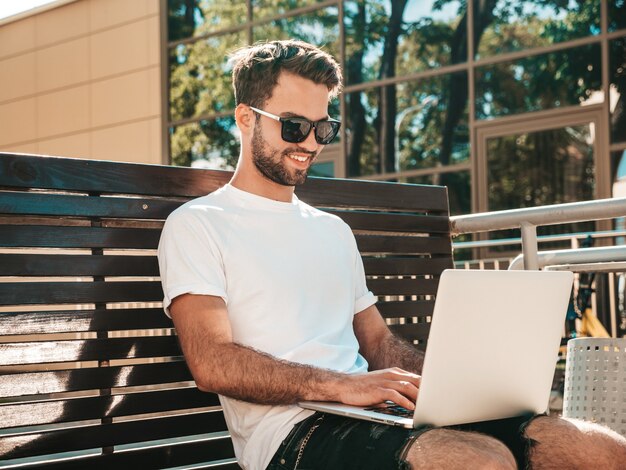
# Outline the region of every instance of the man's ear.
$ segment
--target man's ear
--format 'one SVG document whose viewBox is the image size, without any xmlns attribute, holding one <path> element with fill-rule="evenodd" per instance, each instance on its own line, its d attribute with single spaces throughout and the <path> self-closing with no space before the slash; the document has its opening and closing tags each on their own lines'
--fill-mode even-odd
<svg viewBox="0 0 626 470">
<path fill-rule="evenodd" d="M 235 116 L 236 124 L 240 131 L 242 135 L 250 135 L 254 127 L 255 122 L 255 118 L 254 113 L 250 107 L 242 104 L 238 104 L 235 110 Z"/>
</svg>

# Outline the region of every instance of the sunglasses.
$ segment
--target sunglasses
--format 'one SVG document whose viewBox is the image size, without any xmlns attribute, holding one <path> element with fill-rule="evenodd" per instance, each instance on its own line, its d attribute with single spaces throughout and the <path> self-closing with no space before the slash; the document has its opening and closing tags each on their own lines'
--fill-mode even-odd
<svg viewBox="0 0 626 470">
<path fill-rule="evenodd" d="M 340 121 L 332 119 L 322 120 L 314 122 L 301 117 L 281 117 L 250 106 L 253 111 L 259 114 L 281 122 L 281 136 L 284 141 L 291 143 L 299 143 L 304 141 L 308 136 L 313 128 L 315 131 L 315 139 L 318 144 L 325 145 L 331 143 L 338 133 L 341 125 Z"/>
</svg>

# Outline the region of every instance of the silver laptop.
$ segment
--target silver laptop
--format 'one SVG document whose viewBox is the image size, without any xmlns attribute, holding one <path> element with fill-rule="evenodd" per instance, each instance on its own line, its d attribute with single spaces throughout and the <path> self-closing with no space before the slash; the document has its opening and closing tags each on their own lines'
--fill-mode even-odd
<svg viewBox="0 0 626 470">
<path fill-rule="evenodd" d="M 425 424 L 440 426 L 453 425 L 512 417 L 528 412 L 544 413 L 547 409 L 573 278 L 572 272 L 447 270 L 442 273 L 438 289 L 422 374 L 422 379 L 413 417 L 395 416 L 372 409 L 327 402 L 302 402 L 300 407 L 410 428 Z"/>
</svg>

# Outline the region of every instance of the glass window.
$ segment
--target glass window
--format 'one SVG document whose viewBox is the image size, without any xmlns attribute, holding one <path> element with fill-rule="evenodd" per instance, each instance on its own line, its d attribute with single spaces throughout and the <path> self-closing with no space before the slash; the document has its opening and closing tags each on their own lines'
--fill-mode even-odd
<svg viewBox="0 0 626 470">
<path fill-rule="evenodd" d="M 488 169 L 487 178 L 488 210 L 494 211 L 589 200 L 594 199 L 595 187 L 594 144 L 594 125 L 590 123 L 581 125 L 494 137 L 487 140 L 487 157 Z M 558 233 L 570 233 L 594 230 L 594 222 L 582 222 L 578 223 L 542 226 L 537 229 L 539 236 Z M 519 237 L 519 230 L 508 230 L 493 233 L 490 238 Z"/>
<path fill-rule="evenodd" d="M 449 165 L 468 161 L 470 152 L 467 101 L 467 73 L 462 72 L 411 82 L 407 82 L 397 85 L 397 97 L 398 107 L 395 119 L 395 131 L 393 136 L 395 140 L 396 166 L 398 171 Z"/>
<path fill-rule="evenodd" d="M 201 40 L 187 45 L 179 45 L 170 50 L 170 112 L 171 120 L 176 120 L 199 116 L 233 109 L 235 105 L 233 92 L 231 84 L 230 67 L 228 63 L 228 53 L 246 44 L 246 33 L 240 32 Z"/>
<path fill-rule="evenodd" d="M 346 45 L 346 63 L 345 67 L 346 81 L 348 85 L 394 76 L 400 76 L 449 64 L 466 61 L 467 49 L 465 30 L 465 2 L 457 1 L 419 0 L 409 0 L 405 2 L 371 1 L 344 1 L 344 18 Z"/>
<path fill-rule="evenodd" d="M 368 175 L 382 172 L 389 173 L 413 169 L 430 168 L 464 162 L 470 158 L 467 100 L 467 76 L 465 72 L 370 89 L 346 95 L 346 123 L 348 170 L 350 176 Z"/>
<path fill-rule="evenodd" d="M 438 185 L 447 186 L 451 215 L 458 215 L 471 213 L 471 204 L 470 175 L 469 171 L 463 171 L 459 172 L 455 172 L 435 174 L 401 178 L 398 181 L 415 184 Z"/>
<path fill-rule="evenodd" d="M 247 15 L 246 2 L 223 0 L 168 0 L 168 41 L 174 41 L 189 38 L 234 26 L 240 25 Z"/>
<path fill-rule="evenodd" d="M 516 61 L 489 65 L 478 68 L 476 75 L 476 118 L 485 119 L 526 112 L 582 104 L 591 98 L 597 99 L 597 91 L 601 90 L 601 59 L 600 46 L 596 44 L 524 58 Z"/>
<path fill-rule="evenodd" d="M 254 27 L 253 32 L 254 41 L 266 40 L 293 39 L 301 40 L 321 47 L 338 60 L 340 56 L 339 41 L 338 9 L 335 7 L 330 7 L 301 16 L 276 20 L 270 22 L 266 24 Z"/>
<path fill-rule="evenodd" d="M 611 127 L 611 138 L 613 143 L 626 142 L 626 36 L 614 40 L 610 42 L 609 52 L 610 56 L 610 66 L 609 70 L 610 80 L 610 93 Z"/>
<path fill-rule="evenodd" d="M 380 173 L 380 162 L 378 120 L 379 89 L 374 88 L 367 90 L 345 94 L 346 106 L 346 112 L 343 118 L 346 134 L 346 150 L 348 165 L 347 176 L 362 176 Z"/>
<path fill-rule="evenodd" d="M 487 141 L 488 185 L 489 211 L 539 206 L 551 204 L 566 203 L 593 199 L 595 186 L 593 145 L 595 132 L 592 124 L 587 124 L 533 132 L 522 133 L 490 138 Z"/>
<path fill-rule="evenodd" d="M 323 0 L 252 0 L 253 19 L 257 20 L 272 16 L 283 14 L 295 9 L 309 6 L 318 3 Z"/>
<path fill-rule="evenodd" d="M 172 164 L 178 166 L 186 166 L 217 169 L 234 169 L 239 155 L 239 132 L 236 126 L 234 117 L 225 117 L 211 120 L 206 120 L 178 126 L 170 129 Z"/>
<path fill-rule="evenodd" d="M 608 17 L 609 23 L 608 28 L 609 32 L 615 31 L 617 30 L 626 28 L 626 0 L 608 0 L 607 4 L 608 8 Z"/>
<path fill-rule="evenodd" d="M 489 2 L 474 0 L 474 32 L 477 44 L 476 53 L 477 57 L 486 57 L 502 53 L 544 46 L 600 33 L 600 0 L 587 0 L 583 1 L 569 0 L 554 2 L 542 0 L 511 1 L 503 0 Z"/>
</svg>

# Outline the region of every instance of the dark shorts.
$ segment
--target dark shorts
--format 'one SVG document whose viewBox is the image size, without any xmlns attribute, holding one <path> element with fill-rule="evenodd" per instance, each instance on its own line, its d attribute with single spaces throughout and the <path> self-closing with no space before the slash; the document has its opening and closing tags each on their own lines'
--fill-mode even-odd
<svg viewBox="0 0 626 470">
<path fill-rule="evenodd" d="M 410 468 L 405 459 L 409 444 L 425 432 L 435 428 L 431 426 L 425 426 L 414 429 L 408 429 L 317 412 L 313 415 L 296 425 L 284 440 L 267 468 L 268 470 L 345 469 L 365 470 L 404 469 Z M 455 430 L 477 432 L 491 436 L 503 442 L 512 452 L 520 469 L 527 468 L 528 453 L 532 442 L 523 435 L 524 429 L 534 416 L 530 414 L 521 417 L 446 427 Z"/>
</svg>

